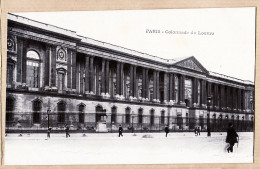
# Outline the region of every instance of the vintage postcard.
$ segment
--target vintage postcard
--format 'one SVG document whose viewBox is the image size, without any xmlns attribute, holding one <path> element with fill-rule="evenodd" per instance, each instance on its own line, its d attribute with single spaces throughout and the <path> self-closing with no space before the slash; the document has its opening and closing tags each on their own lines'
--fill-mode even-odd
<svg viewBox="0 0 260 169">
<path fill-rule="evenodd" d="M 5 133 L 5 153 L 4 164 L 9 165 L 65 165 L 88 164 L 176 164 L 207 163 L 252 163 L 254 156 L 255 84 L 255 55 L 256 7 L 251 7 L 238 8 L 165 9 L 149 10 L 128 10 L 51 12 L 9 13 L 7 17 L 6 92 Z"/>
</svg>

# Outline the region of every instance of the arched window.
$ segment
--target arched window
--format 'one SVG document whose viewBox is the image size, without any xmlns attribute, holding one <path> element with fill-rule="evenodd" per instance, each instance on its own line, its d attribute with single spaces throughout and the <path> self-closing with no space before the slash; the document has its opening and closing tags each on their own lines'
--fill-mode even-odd
<svg viewBox="0 0 260 169">
<path fill-rule="evenodd" d="M 40 58 L 38 53 L 32 50 L 31 50 L 27 52 L 27 59 L 26 66 L 27 64 L 26 75 L 26 81 L 28 86 L 34 88 L 38 88 L 39 86 L 39 74 L 40 76 L 39 70 L 39 66 Z"/>
<path fill-rule="evenodd" d="M 80 104 L 79 107 L 79 123 L 84 123 L 85 121 L 85 116 L 84 112 L 85 106 L 84 104 Z"/>
<path fill-rule="evenodd" d="M 65 118 L 66 104 L 64 101 L 60 101 L 57 106 L 58 108 L 58 123 L 65 123 Z"/>
<path fill-rule="evenodd" d="M 117 121 L 116 122 L 117 116 L 116 118 L 117 109 L 114 105 L 111 109 L 111 121 L 112 123 L 116 123 Z"/>
<path fill-rule="evenodd" d="M 33 101 L 33 123 L 40 123 L 41 118 L 40 113 L 40 112 L 42 108 L 42 104 L 40 100 L 37 100 Z"/>
<path fill-rule="evenodd" d="M 138 123 L 141 124 L 142 124 L 143 120 L 143 109 L 141 108 L 139 109 L 138 110 Z"/>
<path fill-rule="evenodd" d="M 13 121 L 13 115 L 14 103 L 14 99 L 10 97 L 7 97 L 6 102 L 6 121 L 8 122 L 9 121 Z"/>
<path fill-rule="evenodd" d="M 165 122 L 165 111 L 163 109 L 161 112 L 161 124 L 164 124 Z"/>
<path fill-rule="evenodd" d="M 150 112 L 150 125 L 154 125 L 154 109 L 151 109 Z"/>
<path fill-rule="evenodd" d="M 125 110 L 125 123 L 128 124 L 130 123 L 130 109 L 128 106 Z"/>
</svg>

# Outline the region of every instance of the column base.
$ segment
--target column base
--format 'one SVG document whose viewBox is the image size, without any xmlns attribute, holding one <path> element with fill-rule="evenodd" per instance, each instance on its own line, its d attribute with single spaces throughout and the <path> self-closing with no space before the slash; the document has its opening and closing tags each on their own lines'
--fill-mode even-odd
<svg viewBox="0 0 260 169">
<path fill-rule="evenodd" d="M 207 105 L 205 104 L 201 104 L 202 109 L 203 108 L 207 108 Z"/>
<path fill-rule="evenodd" d="M 122 95 L 120 95 L 119 98 L 120 100 L 124 100 L 126 98 Z"/>
<path fill-rule="evenodd" d="M 169 105 L 174 105 L 174 101 L 172 100 L 170 100 L 169 103 Z"/>
<path fill-rule="evenodd" d="M 186 108 L 186 103 L 182 101 L 181 100 L 179 104 L 182 106 L 185 106 Z"/>
<path fill-rule="evenodd" d="M 108 93 L 107 93 L 104 95 L 108 98 L 110 98 L 110 94 Z"/>
<path fill-rule="evenodd" d="M 164 100 L 163 103 L 164 104 L 168 105 L 168 101 L 166 100 Z"/>
</svg>

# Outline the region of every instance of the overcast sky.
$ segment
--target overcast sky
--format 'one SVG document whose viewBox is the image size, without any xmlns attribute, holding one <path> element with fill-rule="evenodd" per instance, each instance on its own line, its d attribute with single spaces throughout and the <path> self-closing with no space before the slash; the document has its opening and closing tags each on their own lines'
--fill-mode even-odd
<svg viewBox="0 0 260 169">
<path fill-rule="evenodd" d="M 208 70 L 245 80 L 254 81 L 255 51 L 255 8 L 219 8 L 217 9 L 185 9 L 163 10 L 139 10 L 95 11 L 73 12 L 58 12 L 16 13 L 16 14 L 49 24 L 72 30 L 77 32 L 77 34 L 131 49 L 164 58 L 171 59 L 180 57 L 193 56 Z M 186 31 L 190 34 L 170 34 L 165 32 L 169 31 Z M 160 30 L 160 33 L 147 33 L 147 29 L 153 29 Z M 198 35 L 198 31 L 203 32 L 211 32 L 215 35 Z M 190 33 L 196 31 L 196 35 Z"/>
</svg>

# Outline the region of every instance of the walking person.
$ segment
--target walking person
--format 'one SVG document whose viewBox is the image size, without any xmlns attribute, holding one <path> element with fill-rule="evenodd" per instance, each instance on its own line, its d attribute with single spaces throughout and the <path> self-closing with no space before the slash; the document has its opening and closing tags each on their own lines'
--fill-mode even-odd
<svg viewBox="0 0 260 169">
<path fill-rule="evenodd" d="M 49 127 L 47 131 L 47 138 L 50 138 L 51 127 Z"/>
<path fill-rule="evenodd" d="M 237 138 L 239 137 L 234 128 L 233 129 L 233 124 L 231 123 L 229 123 L 229 128 L 228 126 L 227 132 L 226 143 L 229 143 L 229 147 L 227 149 L 228 153 L 231 152 L 233 152 L 233 147 L 235 143 L 238 143 L 238 139 Z"/>
<path fill-rule="evenodd" d="M 196 126 L 194 130 L 195 136 L 199 135 L 198 134 L 197 128 Z"/>
<path fill-rule="evenodd" d="M 168 134 L 169 132 L 169 128 L 167 124 L 165 128 L 166 138 Z"/>
<path fill-rule="evenodd" d="M 200 135 L 200 127 L 197 127 L 197 135 Z"/>
<path fill-rule="evenodd" d="M 69 126 L 67 125 L 65 126 L 66 138 L 69 137 L 70 137 L 69 130 Z"/>
<path fill-rule="evenodd" d="M 119 137 L 122 136 L 123 138 L 122 131 L 123 133 L 123 129 L 121 125 L 119 125 Z"/>
</svg>

